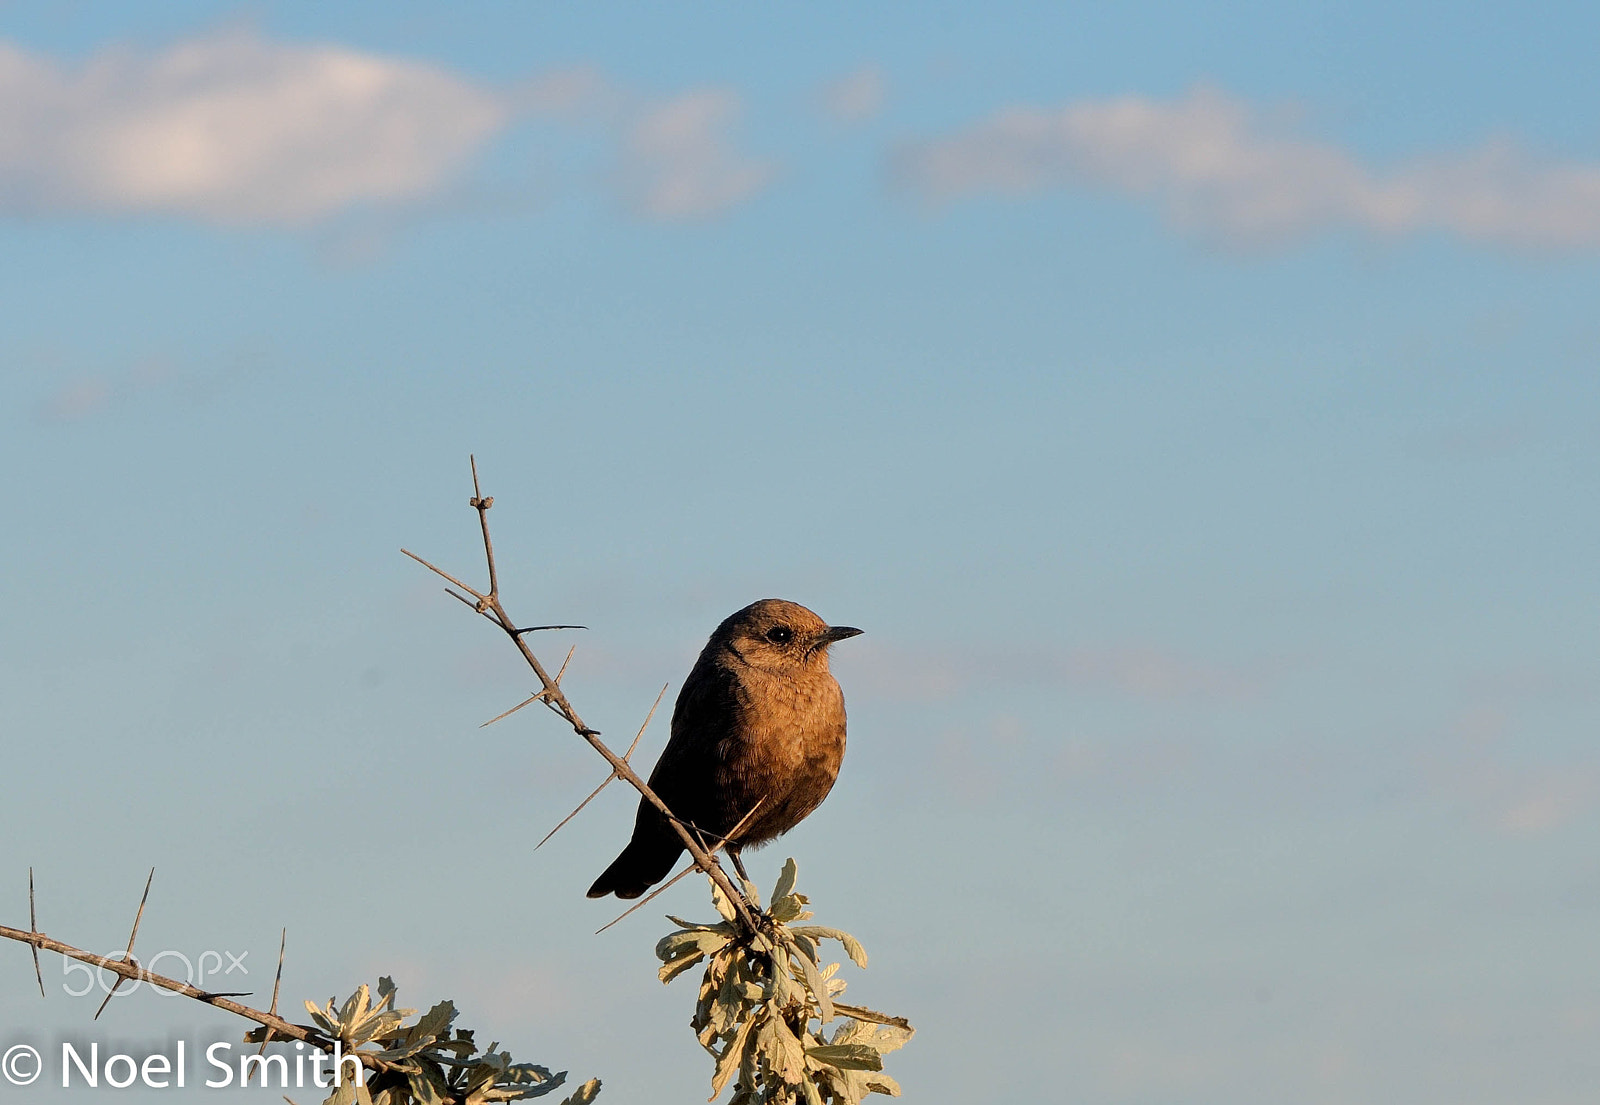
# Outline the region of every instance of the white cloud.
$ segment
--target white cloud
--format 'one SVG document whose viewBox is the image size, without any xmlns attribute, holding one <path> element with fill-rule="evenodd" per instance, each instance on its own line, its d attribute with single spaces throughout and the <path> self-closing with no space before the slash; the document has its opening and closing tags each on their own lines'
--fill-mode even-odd
<svg viewBox="0 0 1600 1105">
<path fill-rule="evenodd" d="M 1051 188 L 1088 187 L 1155 199 L 1181 224 L 1245 242 L 1269 241 L 1340 225 L 1389 234 L 1436 230 L 1473 240 L 1529 247 L 1600 247 L 1600 163 L 1540 161 L 1503 139 L 1463 153 L 1412 160 L 1382 171 L 1334 145 L 1296 136 L 1237 99 L 1203 88 L 1172 102 L 1138 97 L 1082 102 L 1055 109 L 1012 107 L 958 133 L 905 147 L 896 158 L 898 180 L 933 201 L 977 194 L 1023 195 Z"/>
<path fill-rule="evenodd" d="M 338 46 L 273 43 L 253 34 L 237 32 L 182 41 L 161 50 L 107 49 L 75 69 L 0 42 L 0 210 L 20 211 L 180 212 L 220 222 L 304 223 L 358 202 L 402 200 L 430 192 L 450 177 L 505 123 L 509 111 L 496 94 L 423 63 L 364 54 Z"/>
<path fill-rule="evenodd" d="M 236 31 L 185 40 L 160 49 L 107 48 L 80 66 L 69 66 L 0 41 L 0 213 L 175 213 L 221 223 L 307 225 L 360 204 L 415 203 L 438 192 L 515 119 L 537 116 L 596 129 L 619 148 L 622 199 L 643 217 L 674 220 L 721 214 L 759 193 L 776 175 L 773 164 L 740 154 L 727 138 L 742 109 L 738 95 L 724 90 L 691 91 L 663 101 L 640 100 L 589 66 L 553 70 L 501 89 L 486 87 L 435 66 L 333 46 L 283 43 Z M 92 402 L 86 394 L 72 409 Z"/>
<path fill-rule="evenodd" d="M 773 163 L 742 155 L 731 144 L 726 134 L 743 110 L 738 95 L 728 90 L 706 89 L 688 92 L 643 110 L 630 127 L 624 140 L 619 180 L 626 200 L 639 215 L 666 220 L 692 219 L 719 214 L 751 198 L 769 184 L 776 174 Z"/>
<path fill-rule="evenodd" d="M 886 97 L 887 83 L 882 71 L 874 66 L 866 66 L 824 86 L 821 97 L 822 106 L 826 113 L 837 121 L 845 123 L 859 123 L 872 119 L 881 112 Z"/>
</svg>

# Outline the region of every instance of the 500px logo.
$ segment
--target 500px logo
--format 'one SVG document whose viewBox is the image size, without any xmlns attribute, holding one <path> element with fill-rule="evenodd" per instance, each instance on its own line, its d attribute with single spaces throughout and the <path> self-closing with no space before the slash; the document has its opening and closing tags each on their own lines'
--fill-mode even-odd
<svg viewBox="0 0 1600 1105">
<path fill-rule="evenodd" d="M 9 1048 L 0 1059 L 0 1073 L 10 1085 L 25 1086 L 37 1080 L 43 1072 L 43 1061 L 39 1052 L 29 1045 L 18 1044 Z"/>
<path fill-rule="evenodd" d="M 238 972 L 248 975 L 249 971 L 244 962 L 249 953 L 204 951 L 193 961 L 183 953 L 167 949 L 148 960 L 142 960 L 140 964 L 147 972 L 180 979 L 204 990 L 203 979 Z M 117 997 L 133 993 L 144 980 L 136 979 L 116 984 L 117 977 L 104 969 L 79 962 L 63 959 L 63 974 L 69 979 L 80 971 L 83 976 L 81 988 L 75 989 L 70 981 L 63 981 L 63 991 L 72 997 L 83 997 L 98 988 L 102 994 L 112 994 L 114 984 Z M 125 959 L 125 952 L 119 949 L 106 955 L 107 959 L 120 962 Z M 154 993 L 170 997 L 183 996 L 153 985 Z M 175 966 L 181 962 L 183 975 L 175 974 Z M 165 969 L 160 965 L 167 960 Z"/>
</svg>

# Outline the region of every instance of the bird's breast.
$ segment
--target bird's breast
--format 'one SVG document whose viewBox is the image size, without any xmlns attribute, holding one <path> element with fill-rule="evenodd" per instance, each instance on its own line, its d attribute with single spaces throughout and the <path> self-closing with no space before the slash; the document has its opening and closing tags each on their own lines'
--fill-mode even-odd
<svg viewBox="0 0 1600 1105">
<path fill-rule="evenodd" d="M 741 699 L 741 722 L 722 740 L 719 755 L 730 796 L 736 795 L 739 812 L 730 811 L 735 821 L 758 803 L 764 807 L 755 820 L 765 826 L 769 814 L 777 814 L 797 791 L 816 796 L 811 808 L 826 794 L 838 772 L 844 752 L 846 730 L 843 697 L 836 681 L 825 672 L 807 679 L 788 679 L 759 674 L 749 679 Z M 786 810 L 778 819 L 787 821 L 794 813 Z M 782 825 L 769 835 L 782 831 L 791 825 Z"/>
</svg>

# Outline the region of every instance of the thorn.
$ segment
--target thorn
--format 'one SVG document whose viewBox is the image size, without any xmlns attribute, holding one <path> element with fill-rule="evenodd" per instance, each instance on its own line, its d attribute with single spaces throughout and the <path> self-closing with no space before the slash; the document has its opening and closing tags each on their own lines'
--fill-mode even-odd
<svg viewBox="0 0 1600 1105">
<path fill-rule="evenodd" d="M 535 851 L 539 848 L 576 816 L 602 791 L 613 781 L 617 779 L 617 775 L 613 772 L 598 786 L 570 813 L 548 833 L 541 840 L 536 846 Z"/>
<path fill-rule="evenodd" d="M 499 715 L 481 724 L 478 728 L 483 728 L 493 724 L 507 717 L 528 705 L 545 697 L 546 691 L 540 691 Z"/>
<path fill-rule="evenodd" d="M 534 626 L 513 630 L 511 635 L 516 636 L 533 632 L 551 630 L 587 630 L 588 626 L 560 624 L 562 625 L 546 625 Z"/>
<path fill-rule="evenodd" d="M 131 955 L 139 926 L 142 920 L 142 914 L 146 904 L 155 869 L 152 867 L 147 880 L 147 884 L 144 890 L 127 947 L 127 954 Z"/>
<path fill-rule="evenodd" d="M 399 551 L 466 592 L 481 600 L 486 597 L 475 590 L 426 560 L 404 548 Z"/>
<path fill-rule="evenodd" d="M 569 648 L 569 651 L 554 679 L 554 683 L 559 686 L 566 670 L 575 650 L 575 644 Z"/>
<path fill-rule="evenodd" d="M 280 952 L 270 1008 L 269 1015 L 276 1017 L 278 1001 L 286 943 L 286 927 L 281 931 L 280 944 Z M 270 1026 L 266 1028 L 258 1055 L 264 1054 L 265 1047 L 272 1039 L 272 1030 Z"/>
<path fill-rule="evenodd" d="M 139 906 L 124 956 L 124 960 L 138 971 L 142 969 L 132 955 L 134 945 L 154 874 L 154 867 L 152 867 Z M 120 973 L 93 1018 L 97 1020 L 126 977 Z"/>
<path fill-rule="evenodd" d="M 632 754 L 643 735 L 670 684 L 664 684 L 639 731 L 626 753 L 621 757 L 624 762 L 628 762 Z"/>
<path fill-rule="evenodd" d="M 690 864 L 667 881 L 616 918 L 596 931 L 595 935 L 599 935 L 646 905 L 697 868 L 696 862 L 691 860 Z"/>
<path fill-rule="evenodd" d="M 107 994 L 105 998 L 92 1019 L 97 1021 L 109 1002 L 116 992 L 124 978 L 119 974 L 116 980 Z"/>
<path fill-rule="evenodd" d="M 33 867 L 29 867 L 30 929 L 30 934 L 37 936 L 38 932 L 36 917 Z M 46 997 L 38 953 L 38 944 L 34 943 L 31 950 L 41 997 Z"/>
</svg>

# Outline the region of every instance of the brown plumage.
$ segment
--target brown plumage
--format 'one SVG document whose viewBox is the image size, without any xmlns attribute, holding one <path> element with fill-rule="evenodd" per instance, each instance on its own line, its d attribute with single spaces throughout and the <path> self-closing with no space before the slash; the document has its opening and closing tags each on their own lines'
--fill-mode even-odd
<svg viewBox="0 0 1600 1105">
<path fill-rule="evenodd" d="M 765 843 L 794 827 L 824 800 L 837 777 L 845 747 L 846 719 L 842 692 L 828 668 L 828 646 L 862 631 L 851 627 L 831 627 L 810 610 L 793 602 L 765 598 L 737 612 L 717 627 L 683 685 L 674 708 L 670 738 L 648 782 L 675 816 L 699 829 L 710 847 L 739 826 L 727 849 L 742 872 L 738 850 Z M 635 898 L 668 874 L 685 847 L 668 820 L 652 805 L 641 798 L 631 842 L 589 889 L 588 897 Z"/>
</svg>

